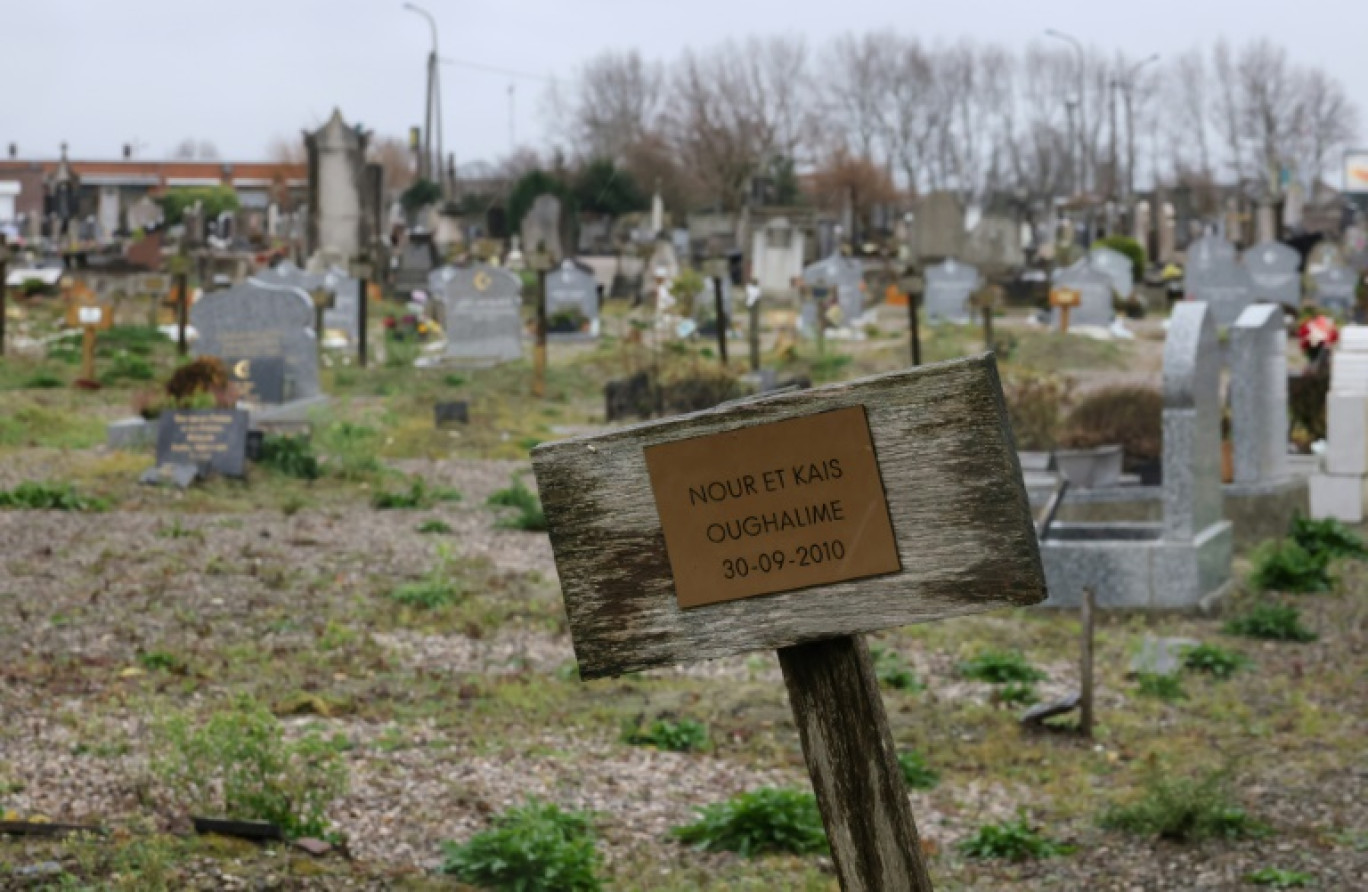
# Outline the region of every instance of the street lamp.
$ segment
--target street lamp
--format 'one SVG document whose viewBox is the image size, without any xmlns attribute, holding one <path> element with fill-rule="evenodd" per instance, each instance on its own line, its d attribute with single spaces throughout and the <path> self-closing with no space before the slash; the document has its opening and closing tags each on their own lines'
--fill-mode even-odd
<svg viewBox="0 0 1368 892">
<path fill-rule="evenodd" d="M 1137 63 L 1126 70 L 1121 81 L 1125 104 L 1127 136 L 1127 187 L 1126 196 L 1128 200 L 1134 193 L 1134 172 L 1135 156 L 1133 118 L 1133 92 L 1135 76 L 1142 68 L 1159 60 L 1160 56 L 1156 53 Z"/>
<path fill-rule="evenodd" d="M 1075 51 L 1078 59 L 1077 83 L 1079 114 L 1079 137 L 1078 141 L 1079 151 L 1076 176 L 1080 190 L 1087 191 L 1086 141 L 1085 78 L 1086 72 L 1085 51 L 1083 45 L 1077 38 L 1054 29 L 1047 29 L 1044 33 L 1048 36 L 1071 44 Z"/>
<path fill-rule="evenodd" d="M 440 177 L 443 148 L 440 97 L 440 86 L 438 78 L 438 34 L 435 19 L 427 10 L 411 2 L 405 2 L 401 8 L 419 15 L 426 19 L 430 29 L 432 40 L 432 49 L 428 57 L 427 70 L 427 84 L 423 154 L 419 166 L 419 177 L 431 180 L 434 169 Z M 432 134 L 434 119 L 437 127 L 437 160 L 434 168 L 432 151 Z"/>
</svg>

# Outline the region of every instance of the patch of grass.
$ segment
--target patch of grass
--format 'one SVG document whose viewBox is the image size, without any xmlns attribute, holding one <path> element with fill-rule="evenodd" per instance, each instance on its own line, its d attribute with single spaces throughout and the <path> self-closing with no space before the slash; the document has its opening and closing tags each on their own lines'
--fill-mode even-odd
<svg viewBox="0 0 1368 892">
<path fill-rule="evenodd" d="M 982 859 L 1002 859 L 1014 861 L 1036 860 L 1070 853 L 1074 850 L 1072 846 L 1064 845 L 1045 836 L 1032 826 L 1024 814 L 1019 814 L 1016 819 L 981 826 L 975 833 L 958 844 L 958 850 L 967 857 Z"/>
<path fill-rule="evenodd" d="M 774 852 L 803 855 L 828 852 L 828 845 L 814 794 L 808 791 L 780 788 L 762 788 L 735 796 L 728 800 L 699 808 L 697 822 L 671 829 L 672 836 L 701 850 L 733 852 L 748 857 Z"/>
<path fill-rule="evenodd" d="M 650 746 L 660 750 L 675 752 L 700 752 L 708 748 L 709 738 L 707 727 L 703 723 L 687 718 L 676 721 L 660 717 L 644 727 L 634 723 L 625 727 L 622 737 L 623 742 L 633 745 Z"/>
<path fill-rule="evenodd" d="M 97 413 L 65 409 L 32 404 L 14 406 L 15 400 L 7 405 L 5 411 L 0 413 L 0 446 L 10 447 L 21 446 L 49 447 L 63 449 L 84 449 L 103 443 L 105 439 L 105 422 Z"/>
<path fill-rule="evenodd" d="M 1272 867 L 1266 867 L 1251 872 L 1245 876 L 1245 881 L 1255 885 L 1267 886 L 1277 889 L 1306 888 L 1314 882 L 1314 875 L 1301 871 Z"/>
<path fill-rule="evenodd" d="M 411 477 L 407 490 L 377 492 L 372 498 L 372 506 L 379 510 L 388 510 L 399 509 L 403 510 L 431 508 L 435 503 L 458 501 L 463 497 L 457 490 L 441 487 L 430 487 L 424 478 L 416 475 Z"/>
<path fill-rule="evenodd" d="M 1028 683 L 1047 679 L 1045 673 L 1031 665 L 1020 651 L 986 650 L 969 660 L 959 665 L 959 671 L 962 676 L 968 679 L 997 684 L 1013 682 Z"/>
<path fill-rule="evenodd" d="M 131 353 L 122 351 L 115 354 L 100 376 L 101 383 L 107 385 L 114 385 L 124 381 L 150 381 L 157 375 L 154 366 L 145 359 Z"/>
<path fill-rule="evenodd" d="M 1273 641 L 1306 642 L 1316 641 L 1318 635 L 1301 624 L 1300 613 L 1295 607 L 1266 601 L 1255 606 L 1241 616 L 1233 618 L 1225 624 L 1224 631 L 1228 634 Z"/>
<path fill-rule="evenodd" d="M 497 525 L 501 528 L 537 532 L 544 532 L 547 528 L 546 520 L 540 500 L 523 482 L 521 478 L 515 476 L 511 487 L 496 492 L 489 497 L 486 504 L 492 507 L 507 507 L 516 509 L 516 514 L 501 518 Z"/>
<path fill-rule="evenodd" d="M 1181 679 L 1178 675 L 1168 675 L 1157 673 L 1138 673 L 1136 677 L 1138 692 L 1142 695 L 1162 700 L 1166 702 L 1174 702 L 1188 698 L 1182 686 Z"/>
<path fill-rule="evenodd" d="M 73 485 L 43 481 L 27 481 L 8 491 L 0 490 L 0 508 L 10 508 L 34 510 L 105 511 L 109 506 L 105 500 L 81 495 Z"/>
<path fill-rule="evenodd" d="M 1297 515 L 1293 519 L 1289 533 L 1292 540 L 1312 554 L 1322 554 L 1332 557 L 1368 558 L 1368 548 L 1361 537 L 1341 522 L 1333 518 L 1314 520 Z"/>
<path fill-rule="evenodd" d="M 602 886 L 596 874 L 601 863 L 589 814 L 563 810 L 555 805 L 529 800 L 525 805 L 509 809 L 494 819 L 492 828 L 477 834 L 462 844 L 444 843 L 443 872 L 480 888 L 516 892 L 597 892 Z"/>
<path fill-rule="evenodd" d="M 143 669 L 152 672 L 158 671 L 179 672 L 184 670 L 185 664 L 180 658 L 169 652 L 161 650 L 154 650 L 137 653 L 137 660 Z"/>
<path fill-rule="evenodd" d="M 1251 661 L 1242 654 L 1216 645 L 1202 644 L 1184 650 L 1182 656 L 1184 668 L 1188 671 L 1202 673 L 1221 680 L 1228 679 L 1241 669 L 1247 667 Z"/>
<path fill-rule="evenodd" d="M 321 426 L 318 435 L 318 449 L 325 457 L 325 465 L 331 474 L 347 480 L 365 480 L 382 470 L 378 457 L 381 441 L 379 431 L 366 425 L 343 421 Z"/>
<path fill-rule="evenodd" d="M 1000 704 L 1012 706 L 1028 706 L 1039 702 L 1039 696 L 1033 684 L 1020 682 L 1008 682 L 995 691 L 994 698 Z"/>
<path fill-rule="evenodd" d="M 1296 541 L 1290 539 L 1263 543 L 1254 552 L 1251 558 L 1252 567 L 1250 581 L 1253 587 L 1260 591 L 1279 591 L 1299 593 L 1327 592 L 1331 587 L 1329 568 L 1330 554 L 1322 551 L 1309 551 Z"/>
<path fill-rule="evenodd" d="M 452 533 L 452 527 L 444 521 L 437 519 L 429 519 L 421 523 L 417 528 L 417 532 L 421 534 L 448 534 Z"/>
<path fill-rule="evenodd" d="M 347 789 L 347 768 L 336 748 L 312 731 L 292 742 L 285 741 L 282 726 L 269 709 L 254 700 L 242 696 L 229 708 L 215 713 L 198 728 L 186 714 L 174 714 L 156 725 L 157 754 L 153 763 L 153 771 L 178 804 L 204 815 L 271 822 L 291 837 L 321 836 L 328 830 L 327 807 Z"/>
<path fill-rule="evenodd" d="M 810 372 L 814 382 L 829 382 L 837 380 L 845 369 L 852 363 L 853 357 L 847 354 L 842 354 L 827 352 L 814 357 L 810 364 Z"/>
<path fill-rule="evenodd" d="M 1236 839 L 1261 835 L 1265 829 L 1235 801 L 1229 770 L 1211 771 L 1195 777 L 1174 776 L 1153 764 L 1147 770 L 1139 798 L 1129 803 L 1113 805 L 1104 812 L 1101 821 L 1103 827 L 1140 835 L 1153 836 L 1176 842 L 1193 842 L 1209 839 Z"/>
<path fill-rule="evenodd" d="M 423 580 L 402 584 L 389 592 L 390 599 L 404 606 L 424 610 L 437 610 L 457 603 L 464 595 L 463 590 L 452 577 L 452 553 L 450 547 L 443 545 L 438 547 L 438 562 Z"/>
<path fill-rule="evenodd" d="M 456 388 L 463 386 L 466 382 L 466 378 L 459 374 L 453 373 L 449 373 L 443 376 L 442 382 L 444 386 Z"/>
<path fill-rule="evenodd" d="M 267 435 L 262 438 L 260 457 L 261 465 L 285 476 L 310 481 L 318 479 L 322 472 L 319 460 L 313 451 L 311 442 L 307 437 L 294 436 Z"/>
<path fill-rule="evenodd" d="M 888 688 L 910 692 L 923 691 L 924 687 L 911 669 L 906 666 L 897 652 L 876 645 L 869 648 L 876 676 L 881 685 Z"/>
<path fill-rule="evenodd" d="M 66 386 L 65 380 L 52 372 L 40 371 L 25 379 L 21 385 L 22 389 L 58 389 Z"/>
<path fill-rule="evenodd" d="M 916 751 L 904 751 L 897 754 L 898 764 L 905 783 L 909 789 L 918 789 L 925 790 L 934 788 L 939 782 L 939 773 L 928 765 L 923 755 Z"/>
</svg>

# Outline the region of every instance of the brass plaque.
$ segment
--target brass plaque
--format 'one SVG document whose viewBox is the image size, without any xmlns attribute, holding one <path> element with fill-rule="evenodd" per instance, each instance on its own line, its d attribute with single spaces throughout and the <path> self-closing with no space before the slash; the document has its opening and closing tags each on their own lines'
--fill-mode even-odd
<svg viewBox="0 0 1368 892">
<path fill-rule="evenodd" d="M 663 530 L 679 607 L 690 608 L 901 571 L 884 490 L 864 408 L 859 406 L 653 446 L 643 450 Z"/>
</svg>

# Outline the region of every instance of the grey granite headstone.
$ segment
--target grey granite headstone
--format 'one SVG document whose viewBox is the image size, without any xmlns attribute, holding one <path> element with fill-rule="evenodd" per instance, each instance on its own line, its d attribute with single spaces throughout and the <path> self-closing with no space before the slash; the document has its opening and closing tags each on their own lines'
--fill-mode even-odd
<svg viewBox="0 0 1368 892">
<path fill-rule="evenodd" d="M 967 322 L 973 317 L 968 298 L 982 285 L 982 278 L 977 267 L 951 259 L 927 267 L 924 275 L 925 285 L 924 304 L 927 320 L 931 322 L 940 321 Z"/>
<path fill-rule="evenodd" d="M 862 315 L 864 299 L 862 266 L 859 261 L 834 253 L 825 259 L 806 268 L 803 273 L 803 281 L 811 289 L 835 289 L 836 297 L 841 313 L 841 326 L 851 326 Z"/>
<path fill-rule="evenodd" d="M 1114 318 L 1113 292 L 1114 280 L 1110 275 L 1089 263 L 1081 263 L 1058 272 L 1054 279 L 1055 286 L 1080 291 L 1080 304 L 1070 310 L 1070 326 L 1109 326 Z M 1052 310 L 1052 326 L 1058 330 L 1061 323 L 1062 309 L 1055 306 Z"/>
<path fill-rule="evenodd" d="M 440 293 L 444 306 L 444 325 L 447 343 L 444 356 L 450 359 L 483 362 L 501 362 L 519 359 L 522 355 L 521 280 L 506 270 L 481 264 L 454 270 Z"/>
<path fill-rule="evenodd" d="M 562 209 L 560 200 L 554 195 L 544 194 L 536 197 L 531 208 L 525 215 L 521 224 L 521 234 L 524 250 L 534 253 L 548 252 L 554 261 L 565 256 L 560 233 Z"/>
<path fill-rule="evenodd" d="M 1227 242 L 1215 236 L 1206 236 L 1189 247 L 1185 277 L 1186 293 L 1191 300 L 1205 302 L 1210 305 L 1215 324 L 1220 327 L 1230 327 L 1253 299 L 1250 273 L 1236 260 L 1234 248 Z"/>
<path fill-rule="evenodd" d="M 1317 304 L 1323 308 L 1344 315 L 1351 315 L 1357 303 L 1358 274 L 1347 266 L 1332 265 L 1313 275 L 1315 286 Z"/>
<path fill-rule="evenodd" d="M 287 402 L 319 397 L 317 341 L 313 328 L 315 312 L 311 297 L 301 289 L 250 280 L 240 285 L 205 295 L 190 308 L 190 321 L 199 336 L 194 348 L 195 356 L 208 355 L 230 360 L 283 359 L 285 367 L 284 397 Z"/>
<path fill-rule="evenodd" d="M 711 277 L 705 277 L 703 287 L 693 300 L 693 317 L 700 327 L 700 331 L 706 326 L 714 326 L 717 318 L 715 280 Z M 720 277 L 722 300 L 722 311 L 729 320 L 734 319 L 732 308 L 732 285 L 726 276 Z M 714 333 L 716 328 L 710 328 Z"/>
<path fill-rule="evenodd" d="M 548 319 L 569 312 L 577 313 L 589 325 L 589 333 L 597 335 L 599 314 L 597 281 L 591 270 L 567 258 L 557 267 L 546 274 L 546 294 Z"/>
<path fill-rule="evenodd" d="M 360 280 L 352 277 L 339 269 L 333 268 L 320 275 L 321 287 L 331 293 L 334 298 L 332 307 L 325 309 L 323 323 L 326 330 L 342 332 L 353 343 L 358 339 L 360 302 Z"/>
<path fill-rule="evenodd" d="M 249 417 L 247 412 L 235 409 L 207 409 L 203 410 L 168 410 L 161 415 L 156 448 L 157 466 L 188 465 L 199 468 L 201 473 L 212 471 L 231 477 L 244 477 L 246 468 L 246 442 Z"/>
<path fill-rule="evenodd" d="M 1221 365 L 1214 313 L 1205 302 L 1185 301 L 1174 305 L 1164 351 L 1163 474 L 1164 515 L 1164 539 L 1176 541 L 1192 541 L 1198 534 L 1222 520 L 1221 467 L 1221 409 L 1219 395 Z"/>
<path fill-rule="evenodd" d="M 1254 300 L 1278 303 L 1283 306 L 1295 308 L 1300 305 L 1301 293 L 1300 254 L 1295 250 L 1279 242 L 1266 242 L 1252 247 L 1245 252 L 1242 261 L 1252 280 Z"/>
<path fill-rule="evenodd" d="M 260 357 L 253 359 L 237 357 L 222 357 L 226 371 L 238 390 L 238 398 L 244 402 L 256 404 L 279 404 L 285 402 L 285 363 L 283 357 Z"/>
<path fill-rule="evenodd" d="M 1281 481 L 1287 477 L 1288 409 L 1286 344 L 1287 338 L 1282 305 L 1263 303 L 1245 309 L 1231 330 L 1230 375 L 1230 395 L 1234 458 L 1234 482 L 1239 483 L 1263 483 Z"/>
<path fill-rule="evenodd" d="M 1113 290 L 1124 299 L 1129 299 L 1134 293 L 1134 268 L 1131 258 L 1120 252 L 1108 247 L 1095 247 L 1089 252 L 1090 265 L 1111 277 Z"/>
</svg>

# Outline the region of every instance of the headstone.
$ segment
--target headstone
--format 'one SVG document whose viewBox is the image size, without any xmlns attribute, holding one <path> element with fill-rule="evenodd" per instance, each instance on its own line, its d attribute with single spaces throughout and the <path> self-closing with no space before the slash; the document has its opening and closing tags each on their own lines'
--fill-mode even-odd
<svg viewBox="0 0 1368 892">
<path fill-rule="evenodd" d="M 925 271 L 925 284 L 924 305 L 928 322 L 944 321 L 965 322 L 972 320 L 973 313 L 969 305 L 970 296 L 982 286 L 982 278 L 977 267 L 948 258 L 944 262 L 927 267 Z"/>
<path fill-rule="evenodd" d="M 238 389 L 238 399 L 251 404 L 277 404 L 285 402 L 285 362 L 283 357 L 261 357 L 253 359 L 237 359 L 226 367 L 230 379 Z"/>
<path fill-rule="evenodd" d="M 447 429 L 459 425 L 463 425 L 469 423 L 469 407 L 466 401 L 446 401 L 436 403 L 434 407 L 434 416 L 435 426 L 439 429 Z"/>
<path fill-rule="evenodd" d="M 1295 250 L 1279 242 L 1265 242 L 1249 248 L 1243 256 L 1243 263 L 1253 283 L 1253 300 L 1277 303 L 1283 307 L 1296 308 L 1300 306 L 1301 294 L 1300 254 Z"/>
<path fill-rule="evenodd" d="M 645 278 L 652 280 L 657 277 L 662 277 L 667 281 L 673 281 L 680 274 L 680 264 L 673 246 L 668 239 L 658 239 L 650 260 L 647 265 Z"/>
<path fill-rule="evenodd" d="M 465 268 L 451 268 L 440 293 L 444 308 L 444 326 L 446 337 L 445 359 L 496 363 L 520 359 L 522 354 L 521 279 L 505 270 L 481 264 Z"/>
<path fill-rule="evenodd" d="M 1313 275 L 1316 303 L 1322 308 L 1340 315 L 1351 317 L 1357 304 L 1357 289 L 1359 277 L 1355 271 L 1346 266 L 1332 265 Z"/>
<path fill-rule="evenodd" d="M 1206 236 L 1189 247 L 1185 277 L 1185 285 L 1188 297 L 1192 300 L 1209 303 L 1215 324 L 1219 327 L 1230 327 L 1252 300 L 1252 284 L 1249 273 L 1236 259 L 1234 246 L 1217 236 Z"/>
<path fill-rule="evenodd" d="M 771 220 L 755 231 L 752 237 L 752 275 L 760 284 L 762 291 L 772 294 L 780 294 L 789 292 L 793 281 L 802 274 L 805 245 L 805 235 L 801 230 L 792 226 L 786 218 L 777 218 Z"/>
<path fill-rule="evenodd" d="M 924 196 L 916 202 L 912 228 L 914 249 L 919 260 L 935 260 L 964 255 L 965 243 L 965 214 L 959 198 L 955 193 L 947 191 L 935 191 Z"/>
<path fill-rule="evenodd" d="M 1090 251 L 1089 258 L 1091 265 L 1111 278 L 1113 291 L 1123 299 L 1128 299 L 1134 295 L 1134 268 L 1131 258 L 1120 252 L 1108 247 L 1095 247 Z"/>
<path fill-rule="evenodd" d="M 335 253 L 345 261 L 357 255 L 370 241 L 375 209 L 371 206 L 373 198 L 365 194 L 365 159 L 370 133 L 344 122 L 339 110 L 335 109 L 328 121 L 315 132 L 304 134 L 310 172 L 309 211 L 307 253 L 313 254 L 321 250 Z"/>
<path fill-rule="evenodd" d="M 245 411 L 234 409 L 206 409 L 202 410 L 168 410 L 161 415 L 156 448 L 157 466 L 180 465 L 197 467 L 201 473 L 214 472 L 230 477 L 244 477 L 246 468 L 246 441 L 249 417 Z"/>
<path fill-rule="evenodd" d="M 1286 334 L 1283 307 L 1279 304 L 1262 303 L 1250 307 L 1244 311 L 1231 329 L 1230 374 L 1230 398 L 1235 482 L 1245 484 L 1277 483 L 1287 477 L 1288 417 Z"/>
<path fill-rule="evenodd" d="M 1110 275 L 1086 261 L 1082 261 L 1073 266 L 1057 271 L 1053 282 L 1055 287 L 1077 291 L 1080 296 L 1080 304 L 1070 310 L 1070 327 L 1085 326 L 1105 327 L 1111 325 L 1115 315 L 1113 300 L 1114 280 Z M 1062 325 L 1062 307 L 1053 307 L 1051 324 L 1057 331 Z"/>
<path fill-rule="evenodd" d="M 250 279 L 241 285 L 206 294 L 190 308 L 190 320 L 199 337 L 194 346 L 195 356 L 209 355 L 218 357 L 230 368 L 242 360 L 282 359 L 285 367 L 284 397 L 287 402 L 319 397 L 317 339 L 314 330 L 315 310 L 311 297 L 300 289 Z"/>
<path fill-rule="evenodd" d="M 1220 353 L 1213 310 L 1206 303 L 1186 301 L 1174 306 L 1165 345 L 1164 364 L 1163 465 L 1164 538 L 1176 541 L 1191 541 L 1212 526 L 1222 522 L 1221 457 Z"/>
<path fill-rule="evenodd" d="M 1327 440 L 1323 466 L 1310 480 L 1310 507 L 1312 516 L 1317 519 L 1334 518 L 1347 523 L 1361 523 L 1364 517 L 1365 484 L 1368 480 L 1368 326 L 1349 325 L 1341 329 L 1339 345 L 1332 357 L 1331 387 L 1327 398 Z"/>
<path fill-rule="evenodd" d="M 838 252 L 806 268 L 803 273 L 803 282 L 812 289 L 834 290 L 840 316 L 840 327 L 852 327 L 863 313 L 864 293 L 862 266 L 859 261 L 845 256 Z"/>
<path fill-rule="evenodd" d="M 1129 673 L 1166 676 L 1177 675 L 1184 667 L 1184 655 L 1187 650 L 1197 646 L 1201 643 L 1195 639 L 1146 635 L 1142 642 L 1141 651 L 1131 660 Z"/>
<path fill-rule="evenodd" d="M 599 331 L 599 310 L 597 282 L 591 270 L 567 258 L 555 269 L 546 273 L 546 311 L 549 323 L 548 332 L 558 335 L 586 333 L 596 337 Z"/>
<path fill-rule="evenodd" d="M 565 256 L 561 239 L 562 207 L 558 197 L 548 194 L 542 194 L 535 199 L 531 208 L 524 217 L 521 224 L 521 236 L 524 249 L 535 254 L 548 252 L 553 260 L 559 260 Z"/>
<path fill-rule="evenodd" d="M 333 294 L 333 305 L 325 310 L 323 320 L 324 328 L 330 332 L 339 332 L 353 343 L 359 338 L 360 290 L 360 280 L 352 277 L 339 269 L 332 268 L 321 275 L 321 287 Z"/>
<path fill-rule="evenodd" d="M 409 234 L 409 239 L 401 251 L 394 281 L 394 289 L 403 298 L 407 298 L 415 291 L 423 290 L 427 287 L 430 273 L 437 267 L 437 256 L 435 247 L 429 233 L 414 232 Z"/>
</svg>

